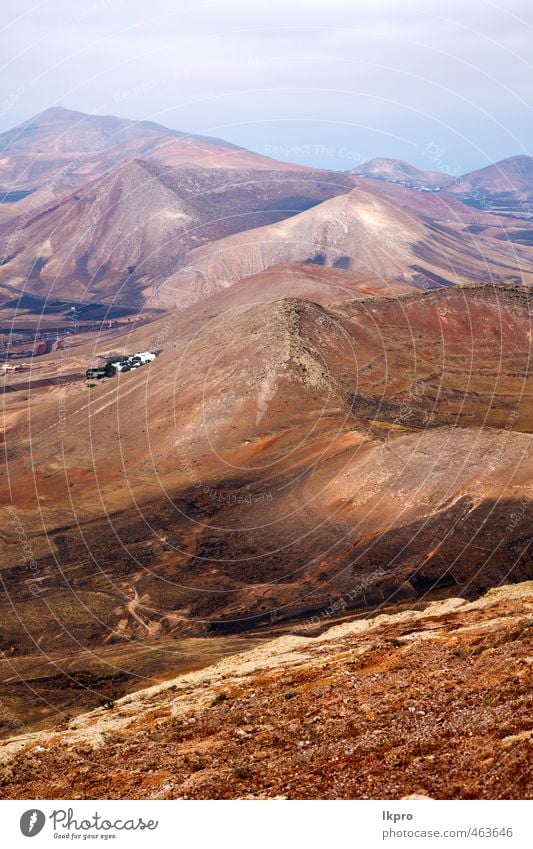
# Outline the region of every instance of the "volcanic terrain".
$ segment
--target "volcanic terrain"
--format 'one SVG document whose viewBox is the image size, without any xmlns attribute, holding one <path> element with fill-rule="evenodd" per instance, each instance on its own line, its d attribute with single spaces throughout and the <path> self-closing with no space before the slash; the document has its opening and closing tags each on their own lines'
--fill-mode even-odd
<svg viewBox="0 0 533 849">
<path fill-rule="evenodd" d="M 241 724 L 256 730 L 261 710 L 280 712 L 280 698 L 271 688 L 282 672 L 276 643 L 261 654 L 264 641 L 290 633 L 318 634 L 326 624 L 346 620 L 349 630 L 291 643 L 290 674 L 304 689 L 286 699 L 289 714 L 324 685 L 318 658 L 327 656 L 333 688 L 346 674 L 344 653 L 361 658 L 368 684 L 392 693 L 374 748 L 363 716 L 376 719 L 377 702 L 367 689 L 357 704 L 321 701 L 317 723 L 331 710 L 347 721 L 356 709 L 355 743 L 368 759 L 361 786 L 331 773 L 331 793 L 384 794 L 376 769 L 378 760 L 410 767 L 392 793 L 457 794 L 461 780 L 483 797 L 494 789 L 479 777 L 486 758 L 468 757 L 453 736 L 450 758 L 461 757 L 456 779 L 443 781 L 449 762 L 439 756 L 437 778 L 431 783 L 429 762 L 444 739 L 431 718 L 423 727 L 429 750 L 415 754 L 413 727 L 404 746 L 397 737 L 393 712 L 411 713 L 410 686 L 401 694 L 395 663 L 411 677 L 422 667 L 430 683 L 442 666 L 466 683 L 457 695 L 457 715 L 477 710 L 493 680 L 500 700 L 478 718 L 476 736 L 493 721 L 504 749 L 524 732 L 522 690 L 510 697 L 511 662 L 522 670 L 523 620 L 531 591 L 507 587 L 470 607 L 464 604 L 496 586 L 532 578 L 533 393 L 531 381 L 533 224 L 471 202 L 475 178 L 461 192 L 436 190 L 441 175 L 416 174 L 403 163 L 373 162 L 371 178 L 286 166 L 212 139 L 194 138 L 151 124 L 67 113 L 53 109 L 4 135 L 3 178 L 10 195 L 0 222 L 1 343 L 4 350 L 3 437 L 0 629 L 0 728 L 4 734 L 61 724 L 105 701 L 108 712 L 80 720 L 80 729 L 123 714 L 112 706 L 124 694 L 250 648 L 278 670 L 261 691 L 261 672 L 242 685 L 260 692 L 264 708 L 238 707 Z M 105 753 L 111 765 L 124 756 L 123 795 L 247 795 L 250 758 L 237 758 L 228 737 L 218 742 L 230 776 L 207 757 L 196 786 L 186 770 L 174 784 L 158 773 L 153 780 L 131 779 L 134 747 L 152 745 L 158 726 L 143 727 L 143 696 L 133 696 L 130 719 L 142 726 Z M 139 350 L 158 354 L 149 365 L 99 381 L 85 380 L 86 368 Z M 352 764 L 344 726 L 329 748 L 319 739 L 309 762 L 318 773 L 339 757 Z M 26 772 L 35 752 L 29 750 L 3 774 L 8 793 L 44 791 Z M 256 792 L 306 795 L 289 752 L 277 779 Z M 153 710 L 168 718 L 154 749 L 164 771 L 175 699 L 157 690 Z M 61 766 L 66 781 L 71 750 L 41 736 L 35 746 L 44 768 Z M 210 717 L 231 719 L 234 695 L 207 687 L 215 712 L 194 716 L 210 735 Z M 499 784 L 520 791 L 521 742 Z M 265 740 L 265 761 L 301 719 L 297 714 Z M 79 794 L 102 793 L 100 766 L 91 786 L 76 772 Z M 443 686 L 431 717 L 440 717 L 450 701 Z M 101 738 L 80 742 L 98 762 Z M 353 623 L 382 611 L 401 618 Z M 420 684 L 419 703 L 425 717 L 429 689 Z M 197 689 L 217 672 L 186 679 Z M 499 712 L 517 710 L 513 729 Z M 492 679 L 484 665 L 488 656 L 498 667 Z M 485 629 L 502 652 L 490 654 Z M 242 657 L 225 668 L 238 677 Z M 25 737 L 4 751 L 34 745 Z M 301 660 L 310 676 L 300 681 Z"/>
<path fill-rule="evenodd" d="M 153 303 L 154 285 L 160 287 L 167 277 L 182 266 L 188 250 L 240 231 L 279 221 L 351 188 L 351 179 L 331 172 L 296 172 L 276 170 L 236 170 L 187 167 L 175 169 L 151 164 L 143 160 L 134 160 L 123 165 L 63 198 L 11 219 L 0 228 L 0 234 L 4 247 L 4 259 L 0 269 L 0 280 L 24 292 L 44 296 L 84 300 L 109 300 L 130 305 L 141 305 L 149 299 Z"/>
<path fill-rule="evenodd" d="M 200 306 L 150 324 L 126 337 L 119 334 L 110 350 L 150 340 L 162 352 L 150 366 L 89 388 L 68 377 L 68 368 L 87 348 L 51 354 L 48 362 L 66 373 L 64 384 L 34 396 L 28 418 L 24 396 L 8 395 L 5 441 L 7 464 L 4 533 L 2 648 L 11 655 L 28 654 L 36 643 L 48 651 L 134 639 L 235 630 L 312 615 L 355 587 L 351 608 L 416 599 L 437 589 L 475 594 L 500 581 L 526 579 L 531 569 L 531 451 L 533 408 L 529 371 L 531 328 L 527 289 L 477 287 L 322 305 L 293 298 L 219 307 L 213 298 L 209 318 Z M 21 527 L 28 544 L 21 553 Z"/>
<path fill-rule="evenodd" d="M 531 220 L 533 196 L 533 157 L 525 155 L 517 155 L 466 174 L 459 178 L 447 187 L 447 190 L 460 196 L 466 202 L 477 208 L 519 219 Z"/>
<path fill-rule="evenodd" d="M 354 271 L 391 281 L 400 281 L 424 289 L 476 282 L 501 283 L 515 281 L 529 283 L 533 280 L 533 254 L 530 249 L 505 240 L 505 231 L 496 232 L 497 218 L 483 224 L 470 225 L 468 212 L 459 217 L 452 202 L 445 221 L 441 220 L 445 208 L 439 198 L 415 211 L 412 207 L 412 192 L 406 189 L 377 191 L 365 180 L 355 189 L 278 223 L 240 233 L 189 251 L 184 258 L 184 268 L 168 278 L 157 292 L 169 302 L 179 303 L 181 298 L 199 298 L 282 262 L 296 261 Z"/>
<path fill-rule="evenodd" d="M 59 733 L 19 734 L 0 748 L 0 784 L 4 798 L 247 799 L 364 799 L 531 799 L 529 752 L 531 744 L 531 700 L 529 687 L 533 590 L 531 582 L 498 588 L 470 605 L 458 597 L 430 604 L 424 609 L 347 622 L 312 638 L 303 628 L 300 636 L 283 637 L 209 667 L 124 698 L 63 724 Z"/>
<path fill-rule="evenodd" d="M 289 163 L 279 163 L 219 139 L 176 131 L 149 121 L 135 121 L 109 116 L 92 115 L 56 106 L 48 109 L 6 132 L 0 134 L 0 186 L 12 192 L 42 190 L 46 187 L 53 196 L 71 187 L 78 186 L 128 160 L 141 157 L 162 165 L 197 165 L 216 168 L 262 168 L 283 167 L 290 171 L 305 170 Z"/>
<path fill-rule="evenodd" d="M 270 160 L 215 139 L 191 136 L 148 122 L 137 122 L 106 116 L 92 116 L 54 107 L 0 136 L 0 185 L 5 187 L 0 219 L 0 284 L 26 294 L 84 302 L 107 301 L 138 309 L 183 307 L 241 279 L 284 262 L 307 262 L 349 270 L 385 280 L 387 285 L 406 283 L 424 288 L 465 283 L 518 281 L 530 283 L 533 267 L 533 229 L 524 212 L 529 157 L 516 157 L 446 184 L 445 175 L 421 171 L 397 160 L 373 159 L 354 174 L 304 168 Z M 507 191 L 522 220 L 493 214 L 510 210 L 495 203 L 478 203 L 481 192 L 489 198 Z M 433 191 L 439 182 L 446 191 Z"/>
<path fill-rule="evenodd" d="M 351 170 L 350 173 L 360 176 L 390 181 L 407 185 L 411 187 L 427 187 L 432 188 L 445 186 L 452 181 L 450 176 L 444 173 L 436 171 L 426 171 L 416 168 L 408 163 L 401 160 L 388 158 L 376 157 Z"/>
</svg>

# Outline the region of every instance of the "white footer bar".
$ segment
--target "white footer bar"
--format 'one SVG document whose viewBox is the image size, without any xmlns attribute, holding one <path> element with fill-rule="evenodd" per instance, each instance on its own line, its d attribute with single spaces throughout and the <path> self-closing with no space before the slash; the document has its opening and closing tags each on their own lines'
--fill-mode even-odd
<svg viewBox="0 0 533 849">
<path fill-rule="evenodd" d="M 42 847 L 68 845 L 127 847 L 194 847 L 200 849 L 273 849 L 327 849 L 371 849 L 375 847 L 438 849 L 468 847 L 523 849 L 531 846 L 532 803 L 519 801 L 438 801 L 428 800 L 380 801 L 288 801 L 282 800 L 200 801 L 41 801 L 0 801 L 2 829 L 1 842 L 7 849 L 20 846 Z"/>
</svg>

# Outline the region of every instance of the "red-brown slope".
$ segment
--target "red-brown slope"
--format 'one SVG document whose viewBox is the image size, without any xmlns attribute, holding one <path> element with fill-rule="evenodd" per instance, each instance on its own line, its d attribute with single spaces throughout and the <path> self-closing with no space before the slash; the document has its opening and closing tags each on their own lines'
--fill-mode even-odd
<svg viewBox="0 0 533 849">
<path fill-rule="evenodd" d="M 508 243 L 481 227 L 482 232 L 465 226 L 465 220 L 453 220 L 456 209 L 443 221 L 443 202 L 424 203 L 419 211 L 409 190 L 402 190 L 411 203 L 402 204 L 402 194 L 393 195 L 381 189 L 374 190 L 369 181 L 362 181 L 357 188 L 283 221 L 226 238 L 192 250 L 185 257 L 186 266 L 170 277 L 157 292 L 163 303 L 176 303 L 188 299 L 198 299 L 230 285 L 241 279 L 287 261 L 309 262 L 351 270 L 386 280 L 400 281 L 424 288 L 468 282 L 499 282 L 519 280 L 528 283 L 533 279 L 533 254 L 529 248 Z M 475 220 L 477 214 L 466 210 L 466 221 Z"/>
<path fill-rule="evenodd" d="M 425 609 L 352 622 L 331 628 L 317 638 L 283 637 L 196 673 L 184 675 L 62 724 L 60 730 L 37 734 L 19 733 L 0 747 L 0 774 L 4 798 L 217 799 L 239 798 L 374 799 L 426 798 L 447 799 L 524 799 L 532 796 L 530 761 L 531 725 L 530 655 L 533 590 L 531 582 L 497 588 L 470 605 L 457 598 L 428 605 Z"/>
<path fill-rule="evenodd" d="M 446 290 L 395 299 L 375 299 L 327 308 L 293 299 L 221 312 L 195 323 L 187 313 L 162 320 L 151 342 L 165 351 L 152 365 L 87 390 L 80 386 L 35 402 L 29 418 L 5 434 L 10 495 L 6 494 L 4 580 L 30 633 L 40 640 L 47 615 L 46 640 L 70 644 L 69 632 L 88 642 L 203 628 L 205 623 L 227 630 L 314 612 L 357 587 L 352 606 L 418 596 L 435 586 L 455 586 L 472 593 L 505 577 L 525 578 L 530 570 L 533 399 L 529 383 L 531 319 L 526 291 L 479 288 Z M 32 596 L 27 583 L 34 573 L 23 565 L 17 526 L 23 526 L 49 603 L 44 609 Z M 20 623 L 4 616 L 3 646 L 18 650 L 28 642 Z M 16 507 L 16 528 L 9 506 Z"/>
<path fill-rule="evenodd" d="M 182 265 L 186 252 L 197 246 L 242 230 L 278 221 L 350 188 L 350 179 L 327 173 L 241 170 L 185 168 L 174 170 L 136 160 L 125 164 L 60 200 L 26 213 L 0 228 L 4 257 L 0 272 L 0 279 L 31 293 L 78 299 L 115 298 L 122 302 L 135 303 L 151 296 L 153 285 L 159 284 Z"/>
</svg>

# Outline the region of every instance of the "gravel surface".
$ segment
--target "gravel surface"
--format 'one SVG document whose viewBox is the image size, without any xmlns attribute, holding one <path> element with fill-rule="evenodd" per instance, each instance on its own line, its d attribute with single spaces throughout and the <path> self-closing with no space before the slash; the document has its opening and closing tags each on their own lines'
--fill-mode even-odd
<svg viewBox="0 0 533 849">
<path fill-rule="evenodd" d="M 0 747 L 1 794 L 5 798 L 204 798 L 400 798 L 412 794 L 441 798 L 531 798 L 531 657 L 527 657 L 531 641 L 533 581 L 495 589 L 470 605 L 459 598 L 435 603 L 425 609 L 343 624 L 315 638 L 283 637 L 204 669 L 122 699 L 111 707 L 78 717 L 66 729 L 10 739 Z"/>
</svg>

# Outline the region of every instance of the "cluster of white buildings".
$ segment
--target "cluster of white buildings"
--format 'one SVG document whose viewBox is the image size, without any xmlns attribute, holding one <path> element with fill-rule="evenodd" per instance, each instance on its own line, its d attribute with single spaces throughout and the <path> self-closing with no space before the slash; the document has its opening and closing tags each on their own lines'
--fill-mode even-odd
<svg viewBox="0 0 533 849">
<path fill-rule="evenodd" d="M 137 368 L 150 362 L 156 358 L 156 354 L 152 352 L 141 352 L 127 356 L 121 355 L 107 360 L 105 366 L 93 367 L 86 370 L 86 380 L 106 378 L 115 376 L 117 372 L 126 372 Z"/>
<path fill-rule="evenodd" d="M 156 354 L 152 352 L 142 352 L 127 356 L 121 356 L 107 361 L 114 366 L 117 371 L 128 371 L 139 367 L 150 362 L 156 358 Z"/>
</svg>

